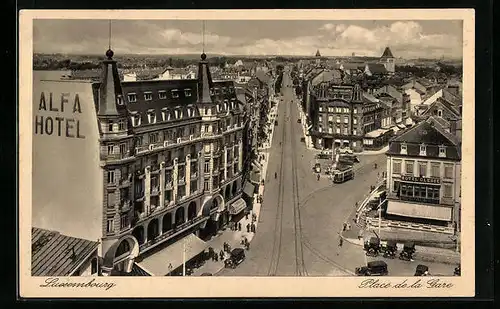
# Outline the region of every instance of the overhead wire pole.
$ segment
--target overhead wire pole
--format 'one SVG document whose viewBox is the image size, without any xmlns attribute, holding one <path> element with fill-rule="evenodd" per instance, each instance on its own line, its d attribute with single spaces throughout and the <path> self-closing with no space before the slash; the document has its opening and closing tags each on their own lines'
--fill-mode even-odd
<svg viewBox="0 0 500 309">
<path fill-rule="evenodd" d="M 111 49 L 111 41 L 112 30 L 111 26 L 112 28 L 111 24 L 112 22 L 113 21 L 109 20 L 109 28 L 108 43 L 108 47 L 110 51 Z"/>
</svg>

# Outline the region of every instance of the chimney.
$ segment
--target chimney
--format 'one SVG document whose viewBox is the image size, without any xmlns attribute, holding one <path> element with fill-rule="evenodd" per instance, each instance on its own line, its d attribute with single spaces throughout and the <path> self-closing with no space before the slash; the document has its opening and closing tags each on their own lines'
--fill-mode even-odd
<svg viewBox="0 0 500 309">
<path fill-rule="evenodd" d="M 106 59 L 102 63 L 103 71 L 102 69 L 101 83 L 99 89 L 99 95 L 98 116 L 119 116 L 118 108 L 119 109 L 118 105 L 124 106 L 123 101 L 119 102 L 119 100 L 123 100 L 122 95 L 122 90 L 116 62 L 112 59 L 114 52 L 109 48 L 106 53 Z"/>
<path fill-rule="evenodd" d="M 208 67 L 208 61 L 206 61 L 207 56 L 203 52 L 201 56 L 201 61 L 199 62 L 198 81 L 198 103 L 212 103 L 212 100 L 210 91 L 213 87 L 212 82 L 210 71 Z"/>
</svg>

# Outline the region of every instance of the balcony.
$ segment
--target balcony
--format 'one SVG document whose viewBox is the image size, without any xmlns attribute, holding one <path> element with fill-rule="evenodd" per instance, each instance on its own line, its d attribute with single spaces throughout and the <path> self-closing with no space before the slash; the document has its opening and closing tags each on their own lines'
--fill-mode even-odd
<svg viewBox="0 0 500 309">
<path fill-rule="evenodd" d="M 137 202 L 141 202 L 144 201 L 145 196 L 145 192 L 144 191 L 140 191 L 135 193 L 135 198 Z"/>
<path fill-rule="evenodd" d="M 106 162 L 110 162 L 122 160 L 126 159 L 131 158 L 130 153 L 128 151 L 124 153 L 117 153 L 109 154 L 105 155 L 105 160 Z"/>
<path fill-rule="evenodd" d="M 130 186 L 132 178 L 132 174 L 130 172 L 129 174 L 125 176 L 127 177 L 121 178 L 119 185 L 121 187 L 126 187 Z"/>
<path fill-rule="evenodd" d="M 153 187 L 152 187 L 150 192 L 151 196 L 157 196 L 159 193 L 159 186 L 155 186 Z"/>
<path fill-rule="evenodd" d="M 198 177 L 198 173 L 197 172 L 193 172 L 192 174 L 191 172 L 190 178 L 193 179 L 199 178 Z"/>
<path fill-rule="evenodd" d="M 130 211 L 132 209 L 131 205 L 131 201 L 127 199 L 123 199 L 125 200 L 122 200 L 120 206 L 120 210 L 122 213 L 126 213 Z"/>
<path fill-rule="evenodd" d="M 173 188 L 173 183 L 170 179 L 170 181 L 165 182 L 165 190 L 172 190 Z"/>
</svg>

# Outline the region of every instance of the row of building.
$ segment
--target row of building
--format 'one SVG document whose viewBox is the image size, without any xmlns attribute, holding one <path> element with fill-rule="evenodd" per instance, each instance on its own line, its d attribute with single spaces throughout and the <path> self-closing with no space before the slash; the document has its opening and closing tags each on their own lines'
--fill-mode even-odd
<svg viewBox="0 0 500 309">
<path fill-rule="evenodd" d="M 202 55 L 195 78 L 159 78 L 151 80 L 129 81 L 121 79 L 112 51 L 108 49 L 99 81 L 71 79 L 47 80 L 34 80 L 33 191 L 32 274 L 41 276 L 66 275 L 160 275 L 175 274 L 182 266 L 182 244 L 189 242 L 187 258 L 192 258 L 204 250 L 208 240 L 231 221 L 237 221 L 251 206 L 258 179 L 259 165 L 254 162 L 262 108 L 268 110 L 271 80 L 240 84 L 230 80 L 213 80 L 206 56 Z M 55 123 L 59 123 L 58 129 L 53 128 Z"/>
</svg>

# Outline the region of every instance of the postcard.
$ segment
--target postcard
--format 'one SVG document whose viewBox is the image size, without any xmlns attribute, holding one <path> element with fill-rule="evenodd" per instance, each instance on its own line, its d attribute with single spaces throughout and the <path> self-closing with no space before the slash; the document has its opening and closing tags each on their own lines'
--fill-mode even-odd
<svg viewBox="0 0 500 309">
<path fill-rule="evenodd" d="M 19 13 L 19 296 L 25 298 L 182 298 L 205 297 L 434 297 L 473 296 L 475 291 L 474 202 L 474 10 L 465 9 L 399 10 L 106 10 L 24 10 Z"/>
</svg>

